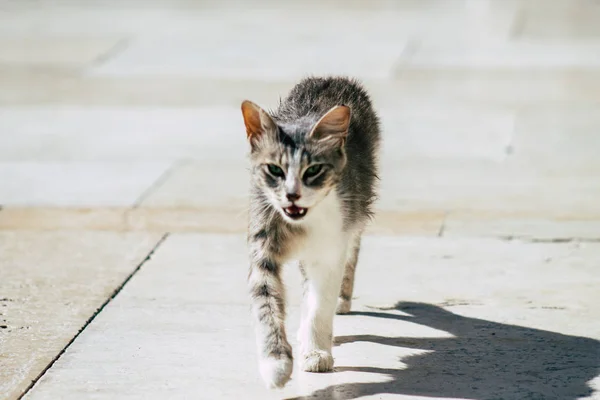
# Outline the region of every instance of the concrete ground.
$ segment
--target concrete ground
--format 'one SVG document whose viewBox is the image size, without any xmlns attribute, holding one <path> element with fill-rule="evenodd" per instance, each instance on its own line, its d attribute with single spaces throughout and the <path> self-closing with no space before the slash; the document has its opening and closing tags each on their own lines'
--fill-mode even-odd
<svg viewBox="0 0 600 400">
<path fill-rule="evenodd" d="M 301 2 L 156 0 L 24 1 L 0 0 L 0 399 L 181 399 L 600 399 L 600 22 L 600 3 L 593 0 L 491 0 L 305 1 Z M 353 314 L 335 318 L 335 372 L 326 374 L 295 373 L 285 390 L 268 391 L 259 380 L 245 281 L 247 266 L 245 242 L 247 179 L 246 141 L 238 104 L 247 98 L 269 108 L 303 75 L 333 73 L 357 75 L 369 89 L 383 121 L 382 185 L 377 217 L 366 235 L 359 265 Z M 298 270 L 287 268 L 291 333 L 297 328 L 300 292 Z"/>
</svg>

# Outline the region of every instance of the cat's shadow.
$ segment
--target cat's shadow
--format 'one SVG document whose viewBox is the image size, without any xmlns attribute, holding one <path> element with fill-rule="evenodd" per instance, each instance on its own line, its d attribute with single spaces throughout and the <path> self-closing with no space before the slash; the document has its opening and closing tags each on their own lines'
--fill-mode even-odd
<svg viewBox="0 0 600 400">
<path fill-rule="evenodd" d="M 338 367 L 335 371 L 353 371 L 388 375 L 386 382 L 358 383 L 347 383 L 331 386 L 317 391 L 305 398 L 345 400 L 364 396 L 384 394 L 395 394 L 442 398 L 485 399 L 545 399 L 571 400 L 589 396 L 594 392 L 588 382 L 600 374 L 600 341 L 592 339 L 461 316 L 434 305 L 404 302 L 396 304 L 395 309 L 410 315 L 403 315 L 387 312 L 353 312 L 346 319 L 355 315 L 393 319 L 401 323 L 408 321 L 427 326 L 450 333 L 453 337 L 440 338 L 388 337 L 371 335 L 343 336 L 335 338 L 337 345 L 350 345 L 355 342 L 370 342 L 390 346 L 427 350 L 427 352 L 402 358 L 402 369 L 385 369 L 373 367 Z"/>
</svg>

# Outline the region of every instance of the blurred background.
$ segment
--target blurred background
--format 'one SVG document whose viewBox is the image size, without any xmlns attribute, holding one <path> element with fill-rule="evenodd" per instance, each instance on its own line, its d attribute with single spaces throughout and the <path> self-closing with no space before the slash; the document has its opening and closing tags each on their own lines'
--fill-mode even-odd
<svg viewBox="0 0 600 400">
<path fill-rule="evenodd" d="M 247 97 L 264 107 L 274 107 L 299 78 L 309 75 L 344 74 L 360 78 L 370 92 L 383 121 L 384 143 L 380 217 L 372 229 L 390 233 L 409 231 L 495 235 L 543 235 L 559 221 L 561 235 L 591 235 L 600 218 L 600 151 L 600 2 L 592 0 L 538 0 L 260 1 L 84 1 L 4 0 L 0 2 L 0 199 L 0 228 L 72 227 L 97 229 L 244 230 L 247 186 L 247 144 L 238 104 Z"/>
<path fill-rule="evenodd" d="M 358 292 L 363 302 L 421 301 L 462 310 L 469 315 L 574 334 L 597 336 L 598 248 L 592 244 L 600 239 L 600 0 L 311 0 L 305 1 L 79 0 L 0 0 L 0 398 L 17 399 L 60 357 L 40 398 L 85 398 L 90 392 L 123 395 L 136 388 L 167 398 L 178 387 L 185 395 L 191 387 L 218 392 L 250 387 L 256 398 L 266 399 L 255 373 L 253 342 L 245 295 L 246 258 L 244 244 L 248 187 L 247 142 L 239 105 L 245 98 L 272 109 L 298 80 L 308 75 L 349 75 L 360 79 L 370 93 L 383 123 L 381 190 L 376 219 L 369 228 L 365 257 L 372 270 L 359 268 Z M 586 382 L 597 375 L 598 343 L 581 346 L 585 366 L 558 382 L 571 394 L 588 391 Z M 499 396 L 463 378 L 457 396 L 472 398 L 525 398 L 508 391 Z M 546 366 L 532 363 L 525 387 L 541 399 L 538 388 L 554 393 L 544 377 Z M 364 358 L 396 356 L 388 347 L 366 347 Z M 514 375 L 496 372 L 497 360 L 489 358 L 488 376 L 513 383 Z M 396 393 L 422 394 L 430 392 L 408 387 L 397 374 Z M 105 307 L 160 246 L 160 250 L 110 306 Z M 372 334 L 371 322 L 348 322 L 341 329 L 353 335 L 358 324 Z M 318 381 L 321 388 L 339 377 L 353 383 L 357 375 L 348 372 Z M 569 344 L 551 348 L 565 360 L 572 360 Z M 537 348 L 522 350 L 522 359 L 537 360 Z M 355 347 L 348 350 L 347 365 L 356 365 Z M 72 352 L 61 353 L 85 327 Z M 404 324 L 399 335 L 410 335 L 413 324 Z M 507 325 L 506 334 L 529 341 Z M 450 372 L 457 366 L 452 356 L 445 364 Z M 197 363 L 221 358 L 231 363 Z M 492 354 L 496 350 L 483 347 L 480 354 Z M 395 357 L 386 368 L 399 368 Z M 416 330 L 415 336 L 439 333 Z"/>
</svg>

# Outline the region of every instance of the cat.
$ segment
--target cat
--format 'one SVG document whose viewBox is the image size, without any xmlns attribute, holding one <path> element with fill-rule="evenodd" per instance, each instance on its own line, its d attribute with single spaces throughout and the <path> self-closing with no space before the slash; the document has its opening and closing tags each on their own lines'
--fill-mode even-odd
<svg viewBox="0 0 600 400">
<path fill-rule="evenodd" d="M 285 295 L 281 275 L 283 265 L 290 261 L 299 261 L 304 289 L 301 326 L 298 333 L 300 348 L 300 368 L 310 372 L 324 372 L 333 370 L 332 344 L 332 327 L 335 313 L 344 314 L 350 312 L 356 266 L 363 230 L 372 216 L 378 178 L 377 156 L 380 145 L 380 123 L 367 93 L 358 81 L 345 77 L 308 77 L 299 82 L 271 114 L 250 101 L 243 101 L 241 108 L 250 149 L 251 174 L 248 240 L 250 263 L 248 282 L 256 328 L 260 373 L 268 388 L 282 388 L 290 379 L 293 368 L 292 349 L 288 341 L 285 328 Z"/>
</svg>

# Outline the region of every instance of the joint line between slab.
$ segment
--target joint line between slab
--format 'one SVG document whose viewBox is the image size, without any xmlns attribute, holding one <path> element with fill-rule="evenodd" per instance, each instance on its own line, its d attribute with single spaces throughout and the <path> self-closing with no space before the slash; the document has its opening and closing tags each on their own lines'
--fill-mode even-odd
<svg viewBox="0 0 600 400">
<path fill-rule="evenodd" d="M 447 220 L 448 218 L 448 213 L 445 213 L 441 222 L 439 230 L 437 234 L 438 237 L 443 237 L 445 233 Z"/>
<path fill-rule="evenodd" d="M 401 72 L 405 64 L 409 62 L 412 56 L 420 46 L 420 41 L 411 36 L 406 41 L 405 45 L 401 51 L 399 55 L 390 68 L 390 73 L 392 77 L 397 74 Z"/>
<path fill-rule="evenodd" d="M 102 53 L 95 58 L 90 64 L 89 68 L 92 68 L 100 66 L 123 52 L 129 46 L 130 40 L 129 38 L 125 38 L 117 41 L 118 42 L 105 52 Z"/>
<path fill-rule="evenodd" d="M 517 240 L 526 243 L 549 243 L 554 244 L 561 243 L 600 243 L 600 238 L 592 237 L 593 238 L 583 237 L 558 237 L 542 238 L 534 237 L 523 235 L 501 235 L 492 237 L 504 241 L 513 241 Z"/>
<path fill-rule="evenodd" d="M 522 36 L 528 19 L 527 11 L 522 9 L 518 9 L 520 10 L 515 11 L 515 15 L 514 15 L 512 23 L 509 29 L 508 36 L 509 39 L 519 39 L 520 36 Z"/>
<path fill-rule="evenodd" d="M 183 165 L 187 164 L 187 161 L 177 161 L 170 166 L 145 190 L 142 193 L 136 200 L 131 208 L 135 209 L 141 206 L 143 202 L 155 192 L 170 178 L 174 171 Z"/>
<path fill-rule="evenodd" d="M 161 245 L 166 240 L 169 235 L 168 231 L 162 236 L 146 256 L 104 302 L 84 324 L 74 336 L 41 372 L 17 398 L 19 400 L 23 399 L 37 383 L 52 367 L 60 358 L 79 336 L 93 321 L 104 309 L 122 290 L 126 285 L 138 272 L 145 263 L 150 260 L 152 256 Z"/>
</svg>

